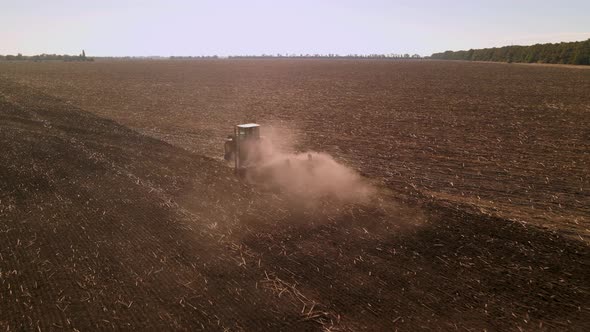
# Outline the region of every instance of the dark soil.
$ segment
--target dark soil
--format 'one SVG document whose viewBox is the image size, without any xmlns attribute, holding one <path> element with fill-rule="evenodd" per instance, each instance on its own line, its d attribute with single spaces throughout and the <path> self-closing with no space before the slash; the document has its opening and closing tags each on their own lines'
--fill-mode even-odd
<svg viewBox="0 0 590 332">
<path fill-rule="evenodd" d="M 590 70 L 573 68 L 509 64 L 427 61 L 278 60 L 160 61 L 131 61 L 83 63 L 0 63 L 0 74 L 53 95 L 93 113 L 188 150 L 217 159 L 221 158 L 221 143 L 234 123 L 255 121 L 297 130 L 300 148 L 327 152 L 371 178 L 398 192 L 462 206 L 476 212 L 548 227 L 585 241 L 590 238 L 590 108 Z"/>
<path fill-rule="evenodd" d="M 104 91 L 118 84 L 116 79 L 90 93 L 105 67 L 112 76 L 134 77 L 144 65 L 143 88 L 153 78 L 148 63 L 118 63 L 74 64 L 55 85 L 47 83 L 51 75 L 41 76 L 26 85 L 14 82 L 31 79 L 31 72 L 46 73 L 64 64 L 35 64 L 38 68 L 17 68 L 22 64 L 9 64 L 0 83 L 0 328 L 4 330 L 120 329 L 153 330 L 412 330 L 590 330 L 590 249 L 586 243 L 587 213 L 587 140 L 583 140 L 588 96 L 577 96 L 579 87 L 564 88 L 559 83 L 577 80 L 579 86 L 589 85 L 588 75 L 569 69 L 518 67 L 511 72 L 500 65 L 490 65 L 499 77 L 484 75 L 486 64 L 467 64 L 466 78 L 499 80 L 510 75 L 512 81 L 522 74 L 548 78 L 544 83 L 551 95 L 521 96 L 531 87 L 522 87 L 517 98 L 505 91 L 507 101 L 529 110 L 520 120 L 534 119 L 534 109 L 544 115 L 541 104 L 567 93 L 559 118 L 543 115 L 536 130 L 524 121 L 519 132 L 534 131 L 536 144 L 521 152 L 493 142 L 479 149 L 471 136 L 504 133 L 500 141 L 509 140 L 518 130 L 501 131 L 507 126 L 502 117 L 514 118 L 507 110 L 480 114 L 479 119 L 453 116 L 455 123 L 481 124 L 477 131 L 464 128 L 465 138 L 428 144 L 428 130 L 462 131 L 447 122 L 437 129 L 414 119 L 409 111 L 396 120 L 400 125 L 395 131 L 388 117 L 370 112 L 350 123 L 340 118 L 340 127 L 316 120 L 317 112 L 295 114 L 310 134 L 299 142 L 302 147 L 339 146 L 333 153 L 350 166 L 357 167 L 372 181 L 382 183 L 374 203 L 342 204 L 327 198 L 308 210 L 294 204 L 280 194 L 265 192 L 237 181 L 226 164 L 214 156 L 210 133 L 222 135 L 222 116 L 214 112 L 190 123 L 184 122 L 180 111 L 158 115 L 151 107 L 140 117 L 132 93 L 113 101 Z M 563 219 L 529 213 L 517 203 L 532 198 L 520 192 L 512 192 L 514 204 L 496 205 L 496 211 L 458 197 L 478 201 L 473 195 L 500 197 L 518 184 L 496 171 L 518 153 L 528 156 L 505 174 L 521 169 L 541 207 L 550 204 L 541 198 L 552 190 L 565 192 L 570 198 L 561 200 Z M 239 62 L 243 75 L 280 77 L 295 64 L 270 62 L 266 72 L 249 72 L 260 63 Z M 456 64 L 424 63 L 423 76 L 434 81 L 446 75 L 451 82 Z M 432 114 L 458 106 L 453 101 L 467 89 L 457 82 L 437 88 L 449 96 Z M 322 63 L 325 77 L 339 77 L 339 63 L 316 61 L 307 63 L 294 76 L 313 73 Z M 183 138 L 147 136 L 150 123 L 173 132 L 173 120 L 179 134 L 194 123 L 196 128 Z M 199 79 L 225 82 L 223 63 L 213 62 Z M 542 161 L 562 182 L 540 185 L 544 167 L 530 166 Z M 386 62 L 375 62 L 369 75 L 388 77 Z M 366 80 L 367 91 L 381 92 L 383 103 L 393 102 L 380 86 Z M 308 103 L 313 89 L 326 84 L 310 79 L 303 100 Z M 78 99 L 65 98 L 63 85 L 70 80 Z M 560 144 L 563 148 L 542 156 L 543 144 Z M 390 89 L 408 105 L 421 102 Z M 95 72 L 87 81 L 71 78 L 84 71 Z M 164 62 L 172 76 L 182 63 Z M 377 96 L 358 94 L 366 103 L 378 103 Z M 459 173 L 466 181 L 454 181 L 454 187 L 443 184 Z M 386 151 L 398 157 L 371 163 Z M 473 98 L 482 106 L 479 87 L 474 86 Z M 582 192 L 573 190 L 576 176 L 581 178 Z M 247 97 L 256 114 L 264 114 L 254 104 L 255 96 Z M 162 100 L 186 101 L 193 97 L 175 99 L 164 93 Z M 364 63 L 351 63 L 349 69 L 366 69 Z M 211 131 L 200 131 L 208 120 L 213 122 Z M 462 159 L 473 171 L 460 171 Z M 130 107 L 113 108 L 128 98 Z M 183 64 L 198 72 L 202 64 Z M 325 108 L 322 118 L 337 118 Z M 502 93 L 490 91 L 489 103 Z M 409 75 L 408 64 L 396 68 Z M 473 188 L 458 195 L 454 188 Z M 341 84 L 361 84 L 359 78 Z M 370 124 L 375 126 L 371 135 L 365 132 Z M 413 183 L 417 189 L 404 189 L 404 185 Z M 416 137 L 405 137 L 413 127 Z M 262 89 L 252 86 L 245 94 Z M 501 218 L 506 213 L 518 221 Z M 281 112 L 283 120 L 293 115 Z M 425 91 L 435 87 L 424 83 Z M 575 160 L 569 169 L 561 167 Z"/>
</svg>

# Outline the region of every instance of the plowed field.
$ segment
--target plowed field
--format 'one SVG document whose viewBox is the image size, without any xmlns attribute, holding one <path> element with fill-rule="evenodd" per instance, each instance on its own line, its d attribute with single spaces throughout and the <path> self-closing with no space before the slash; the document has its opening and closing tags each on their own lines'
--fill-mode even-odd
<svg viewBox="0 0 590 332">
<path fill-rule="evenodd" d="M 384 330 L 590 330 L 590 224 L 590 70 L 573 68 L 427 61 L 221 60 L 217 61 L 118 61 L 87 63 L 0 63 L 0 328 L 4 330 L 57 330 L 126 329 L 145 330 Z M 295 149 L 325 152 L 359 173 L 376 189 L 371 201 L 343 203 L 328 196 L 304 207 L 280 192 L 272 192 L 238 181 L 222 158 L 222 142 L 235 123 L 255 120 L 289 132 L 296 139 Z"/>
</svg>

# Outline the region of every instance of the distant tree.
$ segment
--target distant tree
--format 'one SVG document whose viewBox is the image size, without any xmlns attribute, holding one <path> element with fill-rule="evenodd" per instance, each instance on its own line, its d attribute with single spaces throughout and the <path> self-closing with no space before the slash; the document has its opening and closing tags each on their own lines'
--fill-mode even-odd
<svg viewBox="0 0 590 332">
<path fill-rule="evenodd" d="M 578 46 L 573 54 L 572 63 L 578 65 L 590 65 L 590 39 L 579 45 Z"/>
<path fill-rule="evenodd" d="M 528 46 L 508 46 L 497 48 L 480 49 L 465 51 L 448 51 L 432 54 L 431 58 L 435 59 L 452 60 L 498 61 L 510 62 L 547 63 L 575 64 L 582 65 L 590 65 L 590 38 L 589 40 L 580 42 L 572 42 L 552 44 L 539 44 Z"/>
</svg>

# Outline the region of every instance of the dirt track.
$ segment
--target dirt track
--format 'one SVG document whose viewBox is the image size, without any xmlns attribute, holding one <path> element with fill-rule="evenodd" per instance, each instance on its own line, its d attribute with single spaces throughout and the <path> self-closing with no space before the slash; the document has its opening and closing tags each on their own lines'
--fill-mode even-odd
<svg viewBox="0 0 590 332">
<path fill-rule="evenodd" d="M 334 329 L 351 330 L 484 329 L 560 329 L 587 330 L 590 312 L 589 248 L 583 241 L 534 226 L 473 213 L 459 205 L 383 188 L 377 204 L 336 206 L 327 199 L 313 211 L 299 210 L 279 195 L 259 192 L 236 181 L 227 167 L 217 159 L 206 157 L 213 145 L 202 140 L 204 153 L 197 152 L 201 139 L 189 140 L 192 152 L 141 134 L 114 122 L 75 106 L 89 101 L 67 102 L 4 78 L 0 80 L 0 145 L 3 151 L 0 168 L 0 326 L 12 330 L 40 328 L 44 330 L 106 328 L 218 330 L 305 330 Z M 300 145 L 327 146 L 314 133 Z M 136 117 L 129 113 L 127 121 L 155 123 L 154 116 Z M 585 209 L 573 202 L 569 210 L 585 218 Z M 408 141 L 400 142 L 402 158 L 410 158 Z M 372 178 L 382 165 L 360 167 Z M 346 161 L 347 152 L 335 152 Z M 115 112 L 109 118 L 118 118 L 124 114 Z M 415 166 L 422 161 L 415 152 Z M 172 120 L 161 118 L 163 127 Z M 395 171 L 396 160 L 387 169 Z M 339 149 L 350 148 L 339 142 Z M 575 123 L 584 124 L 584 116 Z M 172 136 L 169 141 L 182 142 Z"/>
</svg>

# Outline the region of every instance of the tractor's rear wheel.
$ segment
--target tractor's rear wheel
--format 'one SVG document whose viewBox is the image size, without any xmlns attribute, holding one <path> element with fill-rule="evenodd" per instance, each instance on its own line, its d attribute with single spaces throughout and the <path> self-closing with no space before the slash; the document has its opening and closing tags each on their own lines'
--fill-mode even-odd
<svg viewBox="0 0 590 332">
<path fill-rule="evenodd" d="M 235 145 L 233 141 L 231 140 L 227 141 L 226 141 L 224 145 L 224 150 L 225 154 L 224 155 L 224 159 L 230 161 L 234 159 L 235 150 L 234 147 Z"/>
</svg>

